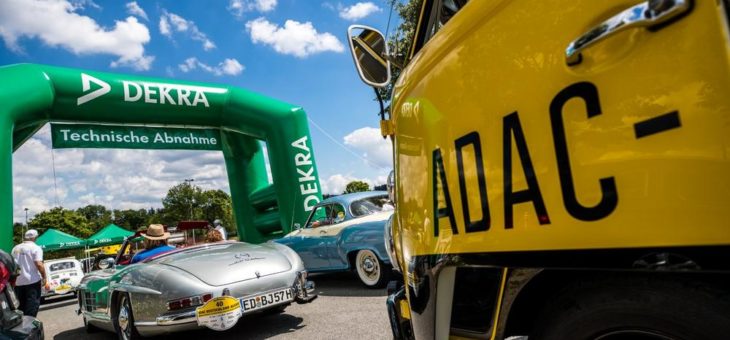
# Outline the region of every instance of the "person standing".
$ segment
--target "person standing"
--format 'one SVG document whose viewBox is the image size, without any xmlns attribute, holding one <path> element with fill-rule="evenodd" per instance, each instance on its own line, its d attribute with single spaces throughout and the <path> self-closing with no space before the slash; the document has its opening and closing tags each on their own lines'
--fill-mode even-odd
<svg viewBox="0 0 730 340">
<path fill-rule="evenodd" d="M 214 230 L 218 231 L 221 234 L 222 240 L 227 240 L 227 235 L 226 230 L 222 225 L 222 224 L 221 220 L 217 219 L 213 221 L 214 229 Z"/>
<path fill-rule="evenodd" d="M 41 295 L 41 285 L 49 290 L 49 285 L 43 263 L 43 252 L 40 246 L 35 243 L 38 233 L 36 229 L 30 229 L 24 235 L 24 242 L 17 245 L 11 251 L 13 257 L 21 270 L 20 274 L 16 280 L 15 292 L 20 304 L 20 309 L 26 315 L 36 317 L 40 305 Z"/>
</svg>

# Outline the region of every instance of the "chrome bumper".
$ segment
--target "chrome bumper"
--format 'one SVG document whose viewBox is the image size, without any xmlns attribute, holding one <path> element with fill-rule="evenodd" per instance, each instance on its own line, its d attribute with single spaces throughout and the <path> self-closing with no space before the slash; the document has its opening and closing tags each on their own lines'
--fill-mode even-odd
<svg viewBox="0 0 730 340">
<path fill-rule="evenodd" d="M 156 322 L 135 322 L 135 326 L 174 326 L 188 324 L 195 324 L 197 327 L 196 310 L 190 310 L 174 314 L 170 314 L 162 316 L 156 318 Z M 300 304 L 309 303 L 318 297 L 315 293 L 315 286 L 314 282 L 306 280 L 306 272 L 301 272 L 297 274 L 297 278 L 295 282 L 291 287 L 294 291 L 295 296 L 294 301 Z M 281 303 L 276 305 L 272 305 L 272 307 L 282 305 Z"/>
</svg>

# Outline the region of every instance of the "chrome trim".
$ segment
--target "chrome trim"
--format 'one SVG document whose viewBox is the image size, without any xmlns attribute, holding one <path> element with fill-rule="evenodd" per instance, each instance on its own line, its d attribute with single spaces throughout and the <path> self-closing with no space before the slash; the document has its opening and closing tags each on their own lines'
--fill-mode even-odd
<svg viewBox="0 0 730 340">
<path fill-rule="evenodd" d="M 163 294 L 161 292 L 153 289 L 142 287 L 134 286 L 129 284 L 115 283 L 111 283 L 110 288 L 115 291 L 119 291 L 124 292 L 131 293 L 146 294 L 159 295 Z"/>
<path fill-rule="evenodd" d="M 168 326 L 196 322 L 196 310 L 191 310 L 193 311 L 188 311 L 177 314 L 161 316 L 156 318 L 156 323 L 149 322 L 145 322 L 139 323 L 135 322 L 135 325 L 145 326 L 150 325 Z"/>
<path fill-rule="evenodd" d="M 581 52 L 588 47 L 617 33 L 624 30 L 635 27 L 649 27 L 664 23 L 685 13 L 691 8 L 690 3 L 691 0 L 649 0 L 624 10 L 600 24 L 570 43 L 566 49 L 565 56 L 567 65 L 574 65 L 578 64 L 582 61 Z"/>
</svg>

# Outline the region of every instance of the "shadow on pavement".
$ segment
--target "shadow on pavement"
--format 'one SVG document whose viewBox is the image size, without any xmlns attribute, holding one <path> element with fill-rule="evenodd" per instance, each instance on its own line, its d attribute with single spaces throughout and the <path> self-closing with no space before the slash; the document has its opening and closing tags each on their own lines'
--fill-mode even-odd
<svg viewBox="0 0 730 340">
<path fill-rule="evenodd" d="M 245 334 L 245 339 L 266 339 L 277 335 L 295 332 L 297 330 L 303 328 L 303 318 L 287 314 L 285 312 L 277 314 L 265 314 L 253 315 L 240 319 L 238 323 L 231 329 L 221 332 L 205 329 L 169 334 L 149 339 L 161 340 L 165 339 L 172 340 L 194 340 L 207 339 L 228 340 L 241 339 Z M 112 340 L 117 338 L 116 334 L 105 331 L 100 331 L 89 334 L 81 327 L 79 328 L 65 331 L 54 336 L 53 340 L 76 340 L 80 339 L 99 340 Z"/>
<path fill-rule="evenodd" d="M 307 279 L 314 281 L 317 294 L 323 296 L 337 296 L 360 297 L 386 296 L 387 294 L 386 289 L 370 289 L 365 287 L 360 281 L 356 274 L 348 272 L 343 273 L 319 274 L 311 274 Z"/>
</svg>

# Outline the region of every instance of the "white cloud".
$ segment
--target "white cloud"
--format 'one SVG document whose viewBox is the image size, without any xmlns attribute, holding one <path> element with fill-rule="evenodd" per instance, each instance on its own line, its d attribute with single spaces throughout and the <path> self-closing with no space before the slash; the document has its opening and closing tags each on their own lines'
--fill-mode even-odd
<svg viewBox="0 0 730 340">
<path fill-rule="evenodd" d="M 237 17 L 242 17 L 245 12 L 255 11 L 262 12 L 269 12 L 275 9 L 277 4 L 277 0 L 230 0 L 229 3 L 228 9 L 231 13 Z"/>
<path fill-rule="evenodd" d="M 193 40 L 196 41 L 201 42 L 203 49 L 207 51 L 216 48 L 216 45 L 209 39 L 205 33 L 201 32 L 195 23 L 176 14 L 163 10 L 163 13 L 160 18 L 159 25 L 160 33 L 170 38 L 172 38 L 173 31 L 186 34 Z"/>
<path fill-rule="evenodd" d="M 344 52 L 344 46 L 335 36 L 329 33 L 318 33 L 311 22 L 302 23 L 292 20 L 287 20 L 282 28 L 262 17 L 246 23 L 246 28 L 250 32 L 251 40 L 255 43 L 261 43 L 273 47 L 276 52 L 283 54 L 287 54 L 302 58 L 318 53 L 327 51 L 340 52 Z"/>
<path fill-rule="evenodd" d="M 351 6 L 340 9 L 339 16 L 344 19 L 354 21 L 364 18 L 375 12 L 382 11 L 378 6 L 371 2 L 360 2 Z"/>
<path fill-rule="evenodd" d="M 244 66 L 239 63 L 236 59 L 228 58 L 221 62 L 216 66 L 210 66 L 201 62 L 196 57 L 192 57 L 185 60 L 186 61 L 178 66 L 181 71 L 185 73 L 189 72 L 197 68 L 201 69 L 216 76 L 229 75 L 235 76 L 241 74 L 245 68 Z"/>
<path fill-rule="evenodd" d="M 149 20 L 147 15 L 145 11 L 138 5 L 136 1 L 133 1 L 126 4 L 127 12 L 132 15 L 135 15 L 144 19 L 148 21 Z"/>
<path fill-rule="evenodd" d="M 97 149 L 54 149 L 56 180 L 55 187 L 50 144 L 50 130 L 47 125 L 13 154 L 13 166 L 14 220 L 20 222 L 24 221 L 25 215 L 23 208 L 29 208 L 29 218 L 42 211 L 56 206 L 56 191 L 58 195 L 58 203 L 66 208 L 73 209 L 90 204 L 101 204 L 113 209 L 133 209 L 159 207 L 169 188 L 180 183 L 186 178 L 195 178 L 194 184 L 206 190 L 219 189 L 229 192 L 228 180 L 222 153 L 216 152 L 155 150 Z"/>
<path fill-rule="evenodd" d="M 19 0 L 1 0 L 0 5 L 0 35 L 8 48 L 18 53 L 22 53 L 23 49 L 18 42 L 20 38 L 37 38 L 49 46 L 63 48 L 77 55 L 106 54 L 117 56 L 117 60 L 111 63 L 111 67 L 128 66 L 138 70 L 149 70 L 154 57 L 145 55 L 145 45 L 151 40 L 148 28 L 134 17 L 128 17 L 122 21 L 115 21 L 113 28 L 109 29 L 100 26 L 94 19 L 76 13 L 80 8 L 66 0 L 51 0 L 41 1 Z M 90 5 L 94 2 L 82 2 Z"/>
<path fill-rule="evenodd" d="M 367 183 L 370 187 L 371 191 L 375 186 L 384 184 L 386 181 L 386 176 L 378 176 L 374 179 L 370 178 L 361 178 L 346 174 L 335 174 L 326 178 L 320 178 L 320 184 L 322 193 L 326 194 L 337 195 L 342 194 L 345 190 L 347 184 L 353 181 L 361 181 Z"/>
<path fill-rule="evenodd" d="M 390 140 L 383 138 L 378 128 L 369 127 L 366 127 L 355 130 L 343 138 L 345 144 L 361 152 L 363 157 L 371 166 L 374 165 L 381 168 L 388 169 L 392 168 L 392 144 Z"/>
</svg>

